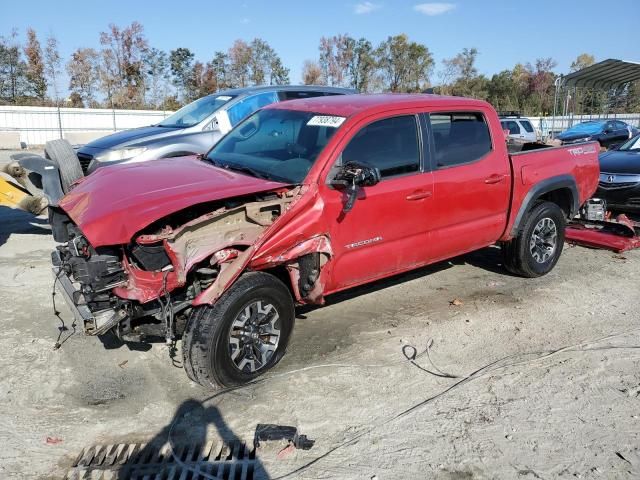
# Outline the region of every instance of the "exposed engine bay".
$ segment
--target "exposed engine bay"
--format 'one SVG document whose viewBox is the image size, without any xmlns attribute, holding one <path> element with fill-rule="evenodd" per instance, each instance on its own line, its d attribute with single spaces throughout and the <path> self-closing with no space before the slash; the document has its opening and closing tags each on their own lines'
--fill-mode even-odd
<svg viewBox="0 0 640 480">
<path fill-rule="evenodd" d="M 194 305 L 214 300 L 224 291 L 224 285 L 215 288 L 229 267 L 246 259 L 252 246 L 268 227 L 285 212 L 300 193 L 301 186 L 274 192 L 197 205 L 170 215 L 150 225 L 136 235 L 128 245 L 104 246 L 94 248 L 80 230 L 61 208 L 50 208 L 50 218 L 54 239 L 60 244 L 52 254 L 56 282 L 70 305 L 75 307 L 74 316 L 83 322 L 85 333 L 92 335 L 102 335 L 112 330 L 123 341 L 139 341 L 160 337 L 171 343 L 182 335 L 190 309 Z M 308 293 L 313 287 L 308 281 L 317 278 L 318 269 L 317 260 L 307 259 L 304 266 L 313 271 L 306 276 L 299 289 Z"/>
</svg>

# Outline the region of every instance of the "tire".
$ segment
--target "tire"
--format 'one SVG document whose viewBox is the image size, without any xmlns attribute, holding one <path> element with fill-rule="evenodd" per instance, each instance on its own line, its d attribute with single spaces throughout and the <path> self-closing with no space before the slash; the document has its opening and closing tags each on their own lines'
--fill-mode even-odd
<svg viewBox="0 0 640 480">
<path fill-rule="evenodd" d="M 46 142 L 45 148 L 45 156 L 57 164 L 59 171 L 63 192 L 68 193 L 72 184 L 84 176 L 83 171 L 77 156 L 70 143 L 62 139 Z"/>
<path fill-rule="evenodd" d="M 525 220 L 516 238 L 502 245 L 504 266 L 509 272 L 523 277 L 532 278 L 547 274 L 554 268 L 562 252 L 564 243 L 566 218 L 564 212 L 557 204 L 545 201 L 537 204 L 528 212 Z"/>
<path fill-rule="evenodd" d="M 183 337 L 183 362 L 187 375 L 194 381 L 207 388 L 213 389 L 239 385 L 252 381 L 278 363 L 285 353 L 288 342 L 293 329 L 295 315 L 293 299 L 287 287 L 273 275 L 261 272 L 252 272 L 242 275 L 230 289 L 213 305 L 195 307 L 189 318 Z M 273 347 L 275 342 L 275 349 L 262 353 L 257 350 L 258 346 Z M 258 323 L 263 322 L 260 332 L 251 323 L 257 319 Z M 252 330 L 246 337 L 240 334 L 241 329 Z M 272 333 L 279 329 L 277 341 Z M 240 347 L 246 339 L 248 346 Z M 263 340 L 269 340 L 259 344 Z"/>
</svg>

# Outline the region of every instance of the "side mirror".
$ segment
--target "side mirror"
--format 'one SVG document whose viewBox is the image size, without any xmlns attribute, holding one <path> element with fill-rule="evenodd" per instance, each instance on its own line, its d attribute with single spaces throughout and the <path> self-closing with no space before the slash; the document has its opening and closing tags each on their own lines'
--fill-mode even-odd
<svg viewBox="0 0 640 480">
<path fill-rule="evenodd" d="M 357 198 L 358 188 L 365 186 L 373 186 L 380 182 L 381 176 L 379 169 L 375 168 L 355 162 L 349 162 L 343 165 L 335 176 L 331 183 L 336 189 L 346 189 L 348 197 L 342 212 L 349 212 L 352 208 Z"/>
</svg>

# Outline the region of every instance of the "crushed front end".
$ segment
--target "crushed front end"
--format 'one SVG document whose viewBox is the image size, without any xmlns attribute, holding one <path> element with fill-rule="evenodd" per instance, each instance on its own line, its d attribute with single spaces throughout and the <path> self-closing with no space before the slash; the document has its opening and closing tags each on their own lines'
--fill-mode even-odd
<svg viewBox="0 0 640 480">
<path fill-rule="evenodd" d="M 52 253 L 55 289 L 62 294 L 78 322 L 82 324 L 87 335 L 101 335 L 112 332 L 123 341 L 135 342 L 163 338 L 169 343 L 182 336 L 190 311 L 195 304 L 214 302 L 234 278 L 232 274 L 242 269 L 256 240 L 289 206 L 299 193 L 299 188 L 196 206 L 160 219 L 139 232 L 128 244 L 94 247 L 82 231 L 61 208 L 51 208 L 50 221 L 54 238 L 59 244 Z M 215 286 L 217 280 L 224 283 Z"/>
</svg>

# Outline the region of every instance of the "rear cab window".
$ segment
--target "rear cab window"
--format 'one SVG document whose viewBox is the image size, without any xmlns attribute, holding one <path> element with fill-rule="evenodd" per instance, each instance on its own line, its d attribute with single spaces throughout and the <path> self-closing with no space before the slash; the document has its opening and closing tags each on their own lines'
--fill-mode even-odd
<svg viewBox="0 0 640 480">
<path fill-rule="evenodd" d="M 484 115 L 479 112 L 435 112 L 428 115 L 431 127 L 436 169 L 447 168 L 472 163 L 482 158 L 493 149 L 489 128 Z"/>
</svg>

